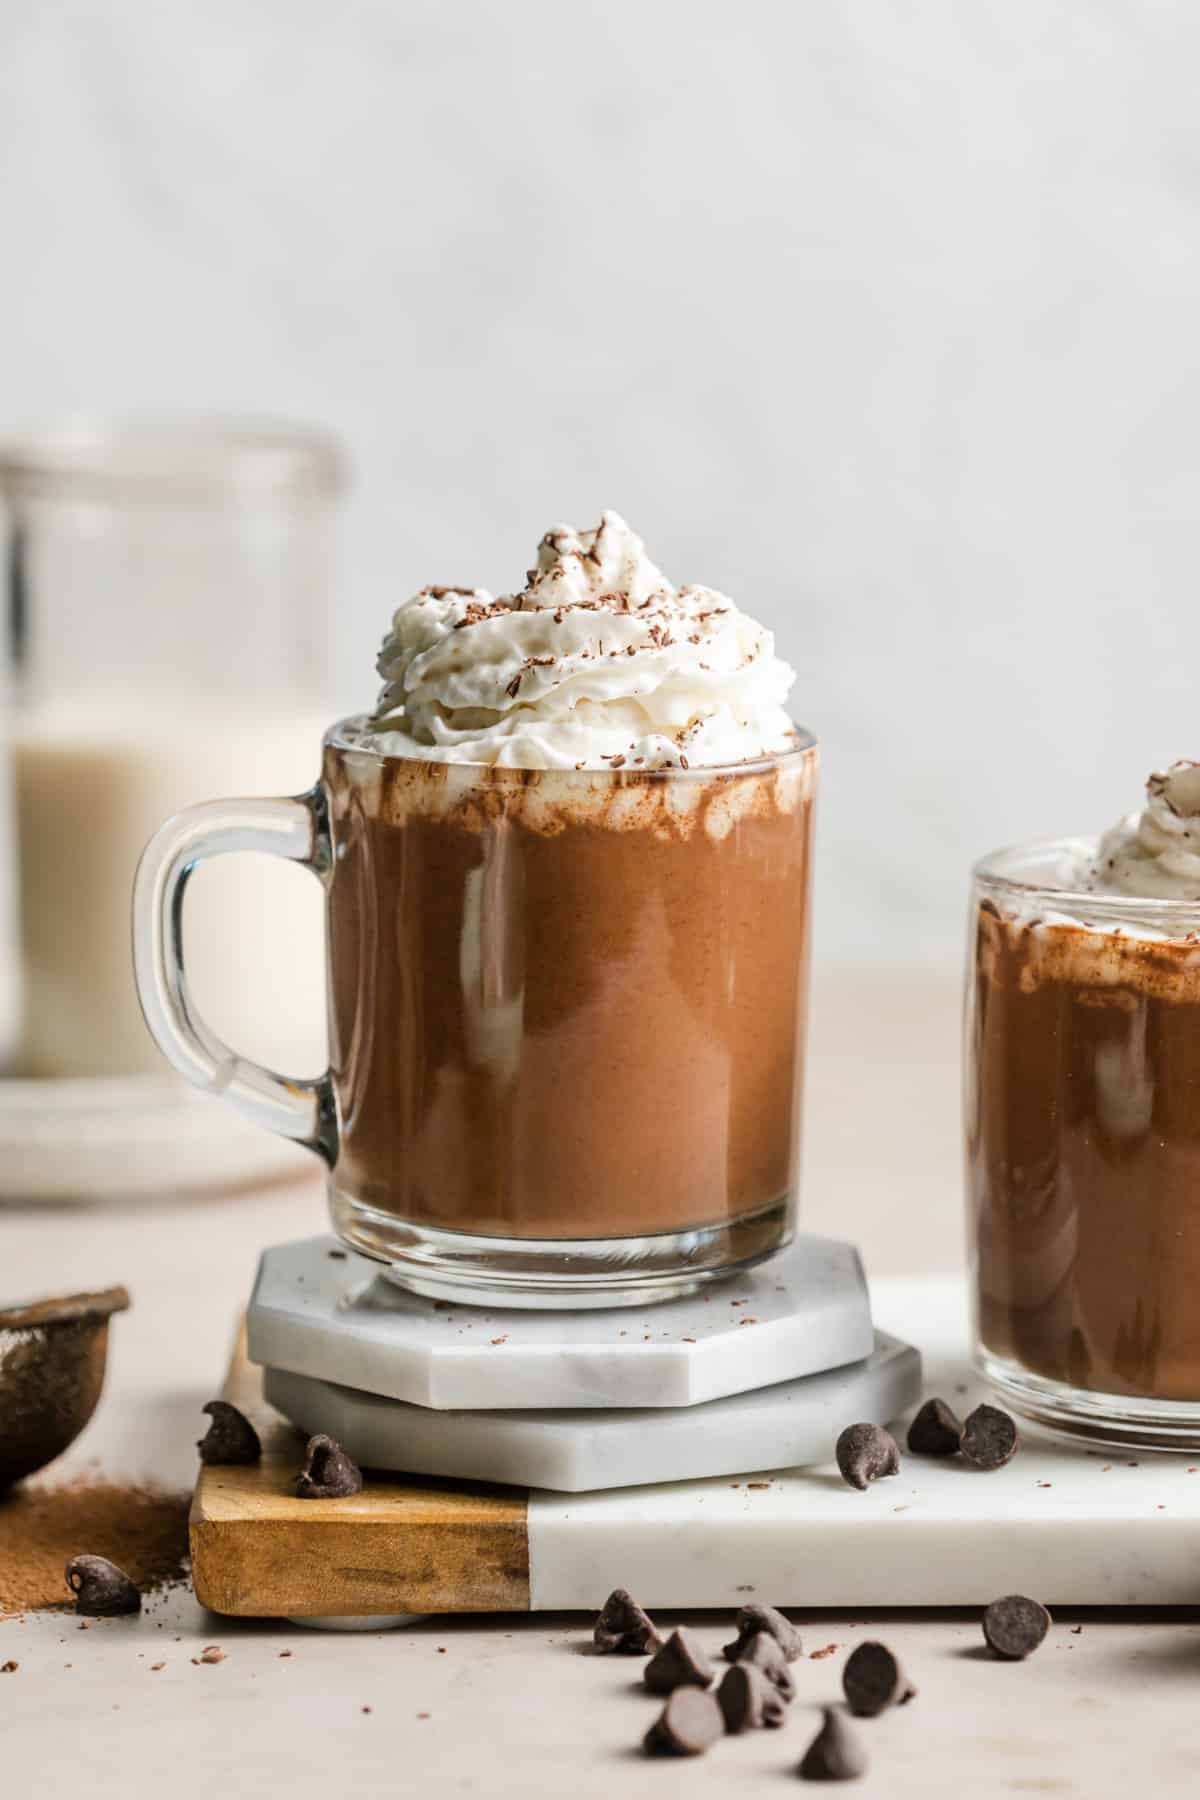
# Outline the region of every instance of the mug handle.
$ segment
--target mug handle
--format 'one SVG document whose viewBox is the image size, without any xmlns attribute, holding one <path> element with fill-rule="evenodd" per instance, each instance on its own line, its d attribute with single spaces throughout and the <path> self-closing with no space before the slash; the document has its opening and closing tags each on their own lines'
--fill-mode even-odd
<svg viewBox="0 0 1200 1800">
<path fill-rule="evenodd" d="M 325 795 L 320 786 L 295 798 L 234 799 L 194 805 L 168 820 L 148 843 L 138 866 L 133 895 L 133 961 L 138 995 L 148 1029 L 168 1061 L 195 1086 L 226 1097 L 251 1120 L 308 1147 L 332 1167 L 338 1155 L 337 1105 L 329 1069 L 314 1080 L 285 1077 L 237 1053 L 223 1042 L 197 1012 L 188 985 L 184 960 L 182 925 L 184 896 L 191 873 L 203 861 L 225 853 L 254 852 L 285 857 L 313 871 L 324 885 L 332 863 Z"/>
</svg>

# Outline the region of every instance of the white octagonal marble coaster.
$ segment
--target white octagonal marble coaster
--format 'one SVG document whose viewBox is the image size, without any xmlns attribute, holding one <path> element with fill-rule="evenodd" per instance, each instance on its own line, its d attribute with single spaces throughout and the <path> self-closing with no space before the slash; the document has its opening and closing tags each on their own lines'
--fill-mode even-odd
<svg viewBox="0 0 1200 1800">
<path fill-rule="evenodd" d="M 306 1433 L 327 1433 L 337 1439 L 357 1462 L 369 1468 L 579 1492 L 803 1466 L 829 1460 L 838 1434 L 847 1423 L 862 1420 L 887 1423 L 919 1399 L 921 1372 L 919 1352 L 897 1339 L 878 1333 L 875 1351 L 863 1362 L 691 1407 L 664 1409 L 440 1412 L 270 1367 L 264 1371 L 264 1398 Z"/>
<path fill-rule="evenodd" d="M 433 1409 L 478 1409 L 686 1407 L 861 1361 L 874 1349 L 868 1292 L 858 1252 L 848 1243 L 802 1236 L 775 1259 L 692 1296 L 640 1309 L 589 1310 L 575 1314 L 454 1307 L 400 1290 L 372 1261 L 341 1249 L 330 1236 L 269 1248 L 262 1257 L 246 1320 L 251 1361 Z"/>
</svg>

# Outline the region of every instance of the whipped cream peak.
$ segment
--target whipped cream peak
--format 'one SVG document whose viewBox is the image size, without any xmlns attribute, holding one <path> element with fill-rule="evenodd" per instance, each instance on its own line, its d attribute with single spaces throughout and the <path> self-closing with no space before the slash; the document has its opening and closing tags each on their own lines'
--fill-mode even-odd
<svg viewBox="0 0 1200 1800">
<path fill-rule="evenodd" d="M 675 590 L 647 555 L 642 541 L 616 512 L 606 511 L 595 530 L 580 532 L 564 524 L 547 531 L 539 545 L 537 567 L 528 573 L 526 589 L 511 602 L 520 610 L 606 602 L 610 599 L 616 610 L 632 610 Z"/>
<path fill-rule="evenodd" d="M 773 636 L 715 590 L 697 586 L 674 587 L 646 554 L 642 541 L 616 513 L 606 512 L 595 530 L 579 532 L 564 524 L 545 533 L 523 591 L 496 599 L 484 589 L 428 586 L 397 610 L 377 664 L 384 683 L 371 736 L 388 753 L 429 760 L 472 762 L 534 769 L 555 767 L 656 769 L 737 763 L 792 747 L 796 736 L 784 705 L 794 674 L 775 654 Z"/>
<path fill-rule="evenodd" d="M 1200 901 L 1200 762 L 1180 759 L 1165 770 L 1151 774 L 1146 783 L 1147 802 L 1142 812 L 1125 818 L 1102 837 L 1088 884 L 1091 891 L 1117 893 L 1135 897 Z"/>
</svg>

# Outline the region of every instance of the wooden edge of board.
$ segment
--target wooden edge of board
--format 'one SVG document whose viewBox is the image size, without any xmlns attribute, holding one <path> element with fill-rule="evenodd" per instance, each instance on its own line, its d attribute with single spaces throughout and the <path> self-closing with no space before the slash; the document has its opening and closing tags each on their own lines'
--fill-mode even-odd
<svg viewBox="0 0 1200 1800">
<path fill-rule="evenodd" d="M 369 1475 L 363 1493 L 344 1500 L 300 1500 L 292 1485 L 302 1457 L 304 1437 L 263 1400 L 261 1372 L 247 1360 L 244 1321 L 238 1333 L 223 1393 L 253 1421 L 263 1443 L 263 1459 L 254 1465 L 200 1466 L 189 1522 L 194 1589 L 201 1603 L 218 1614 L 252 1617 L 319 1616 L 530 1610 L 527 1493 L 475 1482 Z"/>
</svg>

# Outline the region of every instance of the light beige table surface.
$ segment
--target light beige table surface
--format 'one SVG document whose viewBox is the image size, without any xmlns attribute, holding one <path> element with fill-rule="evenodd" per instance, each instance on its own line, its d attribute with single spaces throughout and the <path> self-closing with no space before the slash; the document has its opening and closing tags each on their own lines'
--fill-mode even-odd
<svg viewBox="0 0 1200 1800">
<path fill-rule="evenodd" d="M 784 1730 L 724 1742 L 702 1761 L 650 1762 L 635 1752 L 655 1705 L 634 1690 L 639 1664 L 586 1654 L 589 1620 L 562 1617 L 430 1620 L 400 1631 L 349 1636 L 214 1620 L 183 1593 L 149 1620 L 96 1622 L 85 1635 L 58 1614 L 0 1623 L 0 1661 L 18 1660 L 18 1672 L 0 1677 L 0 1765 L 7 1794 L 52 1780 L 81 1795 L 441 1795 L 593 1797 L 783 1792 L 818 1719 L 813 1706 L 837 1696 L 842 1653 L 802 1664 L 799 1697 Z M 944 1614 L 868 1619 L 825 1614 L 802 1618 L 807 1650 L 881 1635 L 901 1653 L 921 1691 L 913 1705 L 863 1727 L 874 1759 L 868 1777 L 848 1791 L 893 1799 L 970 1794 L 1184 1795 L 1200 1787 L 1194 1715 L 1200 1684 L 1200 1623 L 1177 1616 L 1132 1619 L 1080 1614 L 1062 1622 L 1030 1663 L 1005 1667 L 982 1656 L 976 1619 Z M 320 1186 L 303 1165 L 296 1184 L 255 1195 L 114 1209 L 0 1207 L 0 1294 L 7 1298 L 124 1279 L 135 1293 L 135 1309 L 115 1322 L 110 1389 L 71 1462 L 96 1459 L 112 1473 L 189 1484 L 202 1402 L 216 1392 L 237 1308 L 244 1302 L 260 1245 L 322 1228 Z M 951 991 L 872 994 L 831 984 L 818 996 L 810 1089 L 806 1221 L 812 1228 L 858 1237 L 871 1272 L 954 1268 L 961 1258 L 957 1121 L 957 998 Z M 222 1664 L 196 1667 L 189 1659 L 210 1642 L 226 1650 Z M 712 1645 L 721 1643 L 726 1621 L 700 1615 L 696 1621 Z"/>
</svg>

